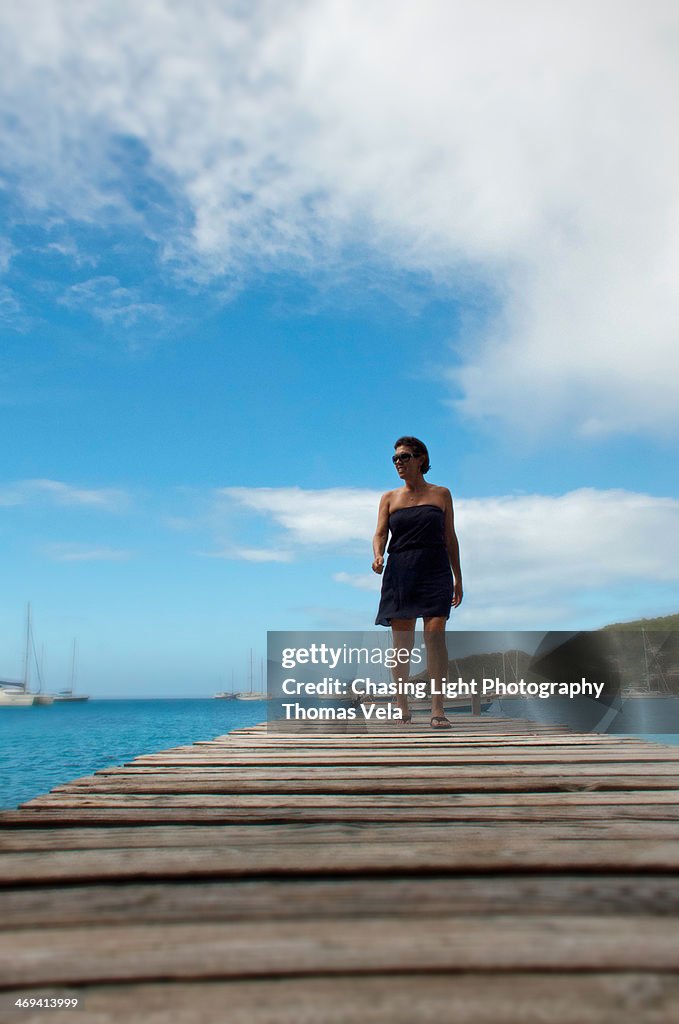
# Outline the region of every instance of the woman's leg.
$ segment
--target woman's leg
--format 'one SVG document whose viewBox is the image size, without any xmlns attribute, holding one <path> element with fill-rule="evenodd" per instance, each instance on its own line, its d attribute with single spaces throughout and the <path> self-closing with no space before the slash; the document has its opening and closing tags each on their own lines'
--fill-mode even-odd
<svg viewBox="0 0 679 1024">
<path fill-rule="evenodd" d="M 447 728 L 451 725 L 445 717 L 442 691 L 448 677 L 448 658 L 445 637 L 446 618 L 444 616 L 424 618 L 424 635 L 427 658 L 428 673 L 433 690 L 432 697 L 432 719 L 439 718 L 446 721 L 431 722 L 434 728 Z"/>
<path fill-rule="evenodd" d="M 416 620 L 412 619 L 392 619 L 391 624 L 393 648 L 411 651 L 413 645 Z M 403 691 L 409 679 L 410 658 L 405 664 L 399 663 L 391 669 L 393 680 L 397 688 L 396 704 L 402 713 L 404 722 L 408 720 L 409 713 L 407 696 Z"/>
</svg>

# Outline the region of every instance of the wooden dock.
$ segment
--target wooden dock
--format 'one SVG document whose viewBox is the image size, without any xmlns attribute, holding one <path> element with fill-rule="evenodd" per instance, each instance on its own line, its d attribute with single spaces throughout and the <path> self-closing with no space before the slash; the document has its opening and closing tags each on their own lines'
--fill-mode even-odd
<svg viewBox="0 0 679 1024">
<path fill-rule="evenodd" d="M 456 715 L 453 730 L 442 732 L 415 724 L 352 732 L 273 733 L 263 726 L 241 729 L 217 739 L 141 757 L 62 786 L 0 817 L 1 908 L 0 1020 L 25 1022 L 279 1024 L 423 1024 L 427 1022 L 621 1024 L 679 1022 L 679 748 L 516 720 Z M 79 997 L 77 1010 L 15 1009 L 17 997 Z"/>
</svg>

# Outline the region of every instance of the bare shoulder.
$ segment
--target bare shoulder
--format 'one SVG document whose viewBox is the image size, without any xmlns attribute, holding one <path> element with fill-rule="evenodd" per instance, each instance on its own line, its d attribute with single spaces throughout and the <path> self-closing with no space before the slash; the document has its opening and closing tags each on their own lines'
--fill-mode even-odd
<svg viewBox="0 0 679 1024">
<path fill-rule="evenodd" d="M 430 484 L 431 491 L 430 492 L 433 498 L 435 496 L 441 500 L 446 504 L 453 501 L 450 489 L 446 487 L 438 485 Z"/>
<path fill-rule="evenodd" d="M 380 501 L 380 508 L 384 508 L 389 509 L 393 506 L 395 497 L 397 493 L 398 489 L 394 489 L 386 491 L 382 495 Z"/>
<path fill-rule="evenodd" d="M 392 506 L 395 493 L 395 490 L 390 490 L 383 493 L 380 498 L 379 507 L 380 512 L 389 511 Z"/>
</svg>

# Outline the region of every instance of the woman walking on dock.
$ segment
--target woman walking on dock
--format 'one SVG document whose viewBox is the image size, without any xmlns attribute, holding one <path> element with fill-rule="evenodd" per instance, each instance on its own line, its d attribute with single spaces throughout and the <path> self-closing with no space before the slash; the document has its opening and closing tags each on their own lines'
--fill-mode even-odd
<svg viewBox="0 0 679 1024">
<path fill-rule="evenodd" d="M 373 541 L 373 571 L 383 576 L 381 597 L 375 624 L 391 626 L 395 647 L 412 649 L 417 618 L 423 618 L 429 675 L 440 683 L 435 689 L 441 690 L 440 681 L 447 676 L 448 666 L 445 638 L 445 627 L 451 608 L 460 606 L 463 594 L 458 541 L 455 533 L 452 497 L 448 488 L 429 483 L 423 478 L 430 468 L 428 451 L 423 442 L 413 436 L 403 436 L 395 442 L 392 460 L 403 485 L 385 493 L 380 500 L 377 525 Z M 432 693 L 431 728 L 450 728 L 450 723 L 444 714 L 442 693 Z M 398 690 L 397 701 L 404 724 L 411 721 L 406 694 Z M 398 670 L 402 683 L 407 682 L 409 665 L 399 665 Z M 384 555 L 389 534 L 388 558 L 385 570 Z"/>
</svg>

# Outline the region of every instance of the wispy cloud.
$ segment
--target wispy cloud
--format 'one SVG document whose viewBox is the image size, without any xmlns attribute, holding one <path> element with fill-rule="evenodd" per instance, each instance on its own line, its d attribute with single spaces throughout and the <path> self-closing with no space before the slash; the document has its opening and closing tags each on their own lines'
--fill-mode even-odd
<svg viewBox="0 0 679 1024">
<path fill-rule="evenodd" d="M 0 507 L 9 508 L 19 506 L 42 504 L 78 508 L 90 508 L 108 512 L 122 512 L 130 505 L 130 495 L 123 490 L 110 488 L 98 489 L 76 487 L 63 482 L 46 479 L 30 479 L 0 486 Z"/>
<path fill-rule="evenodd" d="M 351 573 L 341 571 L 333 574 L 332 578 L 334 581 L 352 586 L 358 589 L 376 592 L 380 591 L 381 583 L 381 578 L 372 573 L 367 573 L 363 574 Z"/>
<path fill-rule="evenodd" d="M 96 266 L 99 261 L 99 256 L 85 251 L 81 248 L 71 239 L 50 242 L 45 246 L 43 251 L 58 255 L 69 261 L 76 267 L 87 266 Z"/>
<path fill-rule="evenodd" d="M 8 270 L 11 260 L 16 251 L 16 248 L 8 238 L 0 237 L 0 272 L 3 273 Z"/>
<path fill-rule="evenodd" d="M 130 551 L 102 546 L 94 546 L 75 542 L 73 543 L 55 543 L 47 545 L 43 548 L 44 553 L 52 560 L 57 562 L 110 561 L 116 562 L 129 560 L 133 555 Z"/>
<path fill-rule="evenodd" d="M 20 330 L 24 329 L 28 322 L 20 302 L 17 297 L 11 289 L 5 285 L 0 285 L 0 321 L 7 326 Z"/>
<path fill-rule="evenodd" d="M 208 557 L 229 560 L 240 560 L 263 563 L 277 562 L 286 563 L 292 561 L 294 557 L 292 551 L 267 548 L 234 547 L 222 550 L 203 553 Z"/>
<path fill-rule="evenodd" d="M 59 301 L 64 305 L 74 309 L 83 309 L 107 324 L 129 327 L 142 320 L 150 319 L 161 321 L 165 319 L 165 311 L 159 304 L 142 301 L 139 289 L 122 287 L 117 278 L 110 276 L 100 276 L 72 285 L 64 292 Z"/>
<path fill-rule="evenodd" d="M 674 5 L 469 2 L 386 0 L 254 0 L 246 5 L 202 3 L 198 19 L 193 8 L 166 0 L 144 5 L 123 0 L 107 11 L 72 0 L 50 3 L 7 5 L 1 11 L 6 125 L 1 145 L 9 171 L 22 179 L 21 199 L 34 210 L 110 225 L 123 221 L 147 235 L 173 264 L 202 279 L 245 276 L 253 268 L 347 266 L 342 253 L 359 245 L 391 270 L 416 270 L 458 293 L 479 283 L 496 296 L 498 316 L 467 332 L 450 364 L 450 389 L 458 410 L 472 419 L 497 418 L 533 432 L 555 423 L 576 433 L 667 432 L 679 423 L 675 392 L 678 254 L 679 144 L 667 126 L 675 122 L 679 79 L 676 45 L 679 16 Z M 96 304 L 96 315 L 123 323 L 156 313 L 132 295 Z M 133 198 L 142 175 L 171 197 L 162 234 L 157 229 L 157 205 L 140 210 Z M 128 140 L 143 157 L 126 168 L 120 140 Z"/>
</svg>

